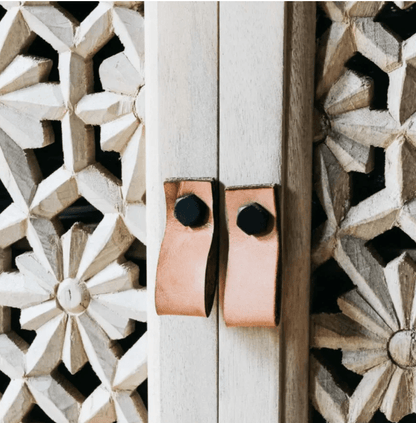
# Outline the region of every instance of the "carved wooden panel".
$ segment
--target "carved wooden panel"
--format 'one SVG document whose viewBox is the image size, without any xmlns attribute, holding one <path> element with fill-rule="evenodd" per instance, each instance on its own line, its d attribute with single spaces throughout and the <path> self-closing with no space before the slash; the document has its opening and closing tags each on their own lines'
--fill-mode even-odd
<svg viewBox="0 0 416 423">
<path fill-rule="evenodd" d="M 416 411 L 416 257 L 415 253 L 416 229 L 416 101 L 416 24 L 416 9 L 412 2 L 322 2 L 320 19 L 326 20 L 326 28 L 318 39 L 317 55 L 315 156 L 314 161 L 316 201 L 315 218 L 317 222 L 312 249 L 312 264 L 314 271 L 315 296 L 312 305 L 311 346 L 311 399 L 314 407 L 329 423 L 383 421 L 397 422 Z"/>
<path fill-rule="evenodd" d="M 80 22 L 67 10 L 52 2 L 1 2 L 6 11 L 0 22 L 0 179 L 3 185 L 0 220 L 0 420 L 6 423 L 27 421 L 82 422 L 147 422 L 147 409 L 136 388 L 147 379 L 147 339 L 139 322 L 146 322 L 146 287 L 139 284 L 145 273 L 134 261 L 145 264 L 145 144 L 144 113 L 144 26 L 143 5 L 139 2 L 101 2 L 93 5 Z M 74 216 L 83 216 L 90 212 L 101 215 L 101 221 L 74 222 Z M 101 54 L 109 43 L 118 43 L 120 51 L 106 58 Z M 79 4 L 68 5 L 75 14 L 86 10 Z M 118 167 L 118 157 L 121 161 L 121 179 L 111 172 Z M 35 50 L 40 57 L 49 52 L 53 59 L 33 56 Z M 62 156 L 62 163 L 54 164 L 55 156 Z M 117 163 L 107 166 L 109 157 Z"/>
</svg>

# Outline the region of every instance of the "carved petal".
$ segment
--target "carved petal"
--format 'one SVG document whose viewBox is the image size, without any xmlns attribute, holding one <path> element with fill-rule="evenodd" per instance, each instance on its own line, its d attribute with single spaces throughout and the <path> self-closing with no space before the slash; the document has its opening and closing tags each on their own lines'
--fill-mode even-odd
<svg viewBox="0 0 416 423">
<path fill-rule="evenodd" d="M 64 278 L 75 278 L 78 270 L 82 255 L 89 237 L 89 233 L 80 223 L 76 223 L 61 237 L 62 243 Z"/>
<path fill-rule="evenodd" d="M 354 17 L 375 17 L 384 4 L 384 2 L 380 1 L 368 2 L 364 2 L 358 0 L 352 1 L 344 2 L 345 11 L 349 16 Z"/>
<path fill-rule="evenodd" d="M 27 375 L 32 376 L 43 375 L 48 374 L 57 366 L 61 359 L 64 339 L 65 329 L 67 319 L 65 314 L 62 313 L 50 321 L 37 330 L 37 335 L 30 347 L 26 355 L 27 363 Z"/>
<path fill-rule="evenodd" d="M 404 137 L 400 137 L 393 142 L 386 150 L 386 164 L 385 169 L 386 189 L 390 191 L 391 202 L 395 201 L 396 196 L 401 206 L 407 201 L 415 197 L 416 189 L 416 176 L 413 170 L 416 164 L 416 147 L 407 142 Z"/>
<path fill-rule="evenodd" d="M 416 2 L 414 1 L 394 1 L 394 2 L 399 8 L 404 9 L 405 9 L 411 6 Z"/>
<path fill-rule="evenodd" d="M 38 330 L 42 326 L 63 312 L 57 307 L 55 299 L 53 299 L 43 303 L 21 310 L 20 322 L 22 329 L 31 330 Z"/>
<path fill-rule="evenodd" d="M 47 291 L 52 294 L 58 282 L 54 276 L 44 268 L 38 259 L 36 255 L 32 252 L 28 252 L 20 255 L 16 259 L 16 266 L 25 277 L 34 281 L 38 283 L 38 285 Z"/>
<path fill-rule="evenodd" d="M 117 392 L 114 399 L 115 403 L 115 407 L 117 418 L 117 423 L 145 423 L 148 421 L 147 414 L 147 410 L 142 400 L 137 392 L 133 392 L 131 395 L 129 392 Z"/>
<path fill-rule="evenodd" d="M 355 141 L 367 146 L 386 147 L 394 140 L 399 130 L 398 124 L 387 111 L 370 110 L 369 108 L 364 108 L 349 112 L 333 117 L 332 124 L 332 130 L 340 133 Z"/>
<path fill-rule="evenodd" d="M 117 292 L 99 295 L 94 297 L 96 301 L 121 315 L 126 318 L 129 318 L 144 322 L 147 320 L 147 297 L 146 288 L 139 289 L 133 289 L 120 292 Z"/>
<path fill-rule="evenodd" d="M 365 246 L 363 241 L 348 237 L 344 237 L 338 244 L 335 255 L 337 261 L 358 288 L 363 297 L 388 325 L 393 331 L 397 331 L 399 326 L 392 302 L 389 294 L 382 267 Z"/>
<path fill-rule="evenodd" d="M 338 224 L 345 214 L 349 207 L 350 187 L 350 180 L 349 176 L 342 168 L 334 156 L 330 151 L 326 145 L 322 144 L 316 148 L 316 153 L 315 160 L 316 164 L 315 168 L 317 180 L 315 185 L 318 196 L 329 220 L 334 224 Z"/>
<path fill-rule="evenodd" d="M 96 164 L 86 168 L 77 174 L 78 189 L 81 195 L 90 202 L 90 203 L 104 214 L 109 213 L 119 213 L 122 209 L 122 202 L 121 189 L 117 178 L 101 165 Z"/>
<path fill-rule="evenodd" d="M 62 141 L 65 165 L 66 169 L 77 172 L 83 169 L 94 162 L 95 155 L 94 138 L 94 134 L 91 128 L 86 127 L 81 119 L 74 114 L 67 113 L 62 120 Z"/>
<path fill-rule="evenodd" d="M 128 114 L 110 122 L 106 123 L 101 126 L 101 146 L 104 151 L 115 151 L 120 152 L 123 150 L 137 128 L 139 123 L 136 117 L 132 112 Z"/>
<path fill-rule="evenodd" d="M 0 96 L 0 102 L 10 107 L 18 110 L 24 114 L 39 120 L 61 120 L 66 111 L 61 90 L 59 84 L 47 83 L 40 83 L 35 85 L 13 92 Z"/>
<path fill-rule="evenodd" d="M 95 275 L 88 281 L 87 286 L 91 295 L 96 295 L 117 292 L 132 288 L 136 285 L 139 277 L 139 267 L 132 262 L 128 262 L 120 264 L 118 262 L 114 262 Z"/>
<path fill-rule="evenodd" d="M 47 270 L 52 272 L 58 281 L 62 281 L 62 249 L 59 231 L 59 227 L 56 222 L 41 218 L 31 218 L 28 223 L 27 237 L 38 259 Z"/>
<path fill-rule="evenodd" d="M 147 377 L 147 331 L 123 356 L 118 363 L 113 385 L 115 390 L 135 390 Z"/>
<path fill-rule="evenodd" d="M 343 314 L 321 314 L 313 316 L 312 323 L 312 327 L 311 346 L 317 348 L 326 348 L 337 349 L 341 348 L 344 351 L 352 351 L 374 349 L 386 349 L 388 340 L 381 338 L 377 336 Z"/>
<path fill-rule="evenodd" d="M 359 293 L 357 289 L 350 291 L 343 295 L 338 300 L 338 304 L 342 312 L 349 317 L 362 325 L 371 332 L 382 338 L 388 340 L 393 333 L 391 329 L 388 326 L 376 312 L 364 299 Z"/>
<path fill-rule="evenodd" d="M 17 241 L 25 237 L 27 228 L 27 212 L 22 211 L 14 202 L 0 214 L 0 248 L 5 248 L 11 245 Z"/>
<path fill-rule="evenodd" d="M 144 75 L 144 54 L 145 50 L 144 45 L 144 19 L 141 15 L 130 9 L 118 7 L 113 7 L 113 19 L 114 31 L 122 43 L 126 47 L 124 52 L 129 60 L 131 62 L 138 72 Z"/>
<path fill-rule="evenodd" d="M 146 182 L 145 178 L 146 168 L 145 137 L 145 130 L 142 124 L 135 132 L 126 147 L 122 154 L 122 177 L 123 181 L 122 190 L 125 201 L 134 203 L 135 202 L 142 202 L 146 191 Z"/>
<path fill-rule="evenodd" d="M 334 22 L 322 37 L 317 54 L 317 58 L 316 62 L 320 68 L 318 74 L 319 79 L 316 90 L 316 96 L 319 100 L 339 77 L 344 70 L 344 63 L 353 55 L 356 50 L 355 40 L 352 33 L 350 25 L 343 22 Z"/>
<path fill-rule="evenodd" d="M 357 206 L 350 209 L 341 225 L 343 235 L 348 234 L 366 240 L 371 239 L 379 235 L 392 228 L 400 211 L 401 201 L 399 197 L 392 196 L 391 191 L 386 188 L 361 201 Z"/>
<path fill-rule="evenodd" d="M 42 122 L 15 109 L 7 107 L 0 103 L 0 124 L 5 133 L 13 139 L 17 145 L 24 149 L 29 149 L 40 148 L 52 144 L 54 141 L 54 134 L 50 123 L 46 122 Z"/>
<path fill-rule="evenodd" d="M 51 6 L 40 6 L 38 5 L 34 7 L 26 7 L 22 9 L 23 14 L 30 28 L 37 34 L 47 41 L 53 48 L 59 52 L 67 51 L 74 44 L 75 22 L 56 8 Z"/>
<path fill-rule="evenodd" d="M 19 379 L 23 377 L 25 372 L 25 353 L 27 349 L 27 345 L 25 341 L 17 336 L 18 335 L 11 333 L 13 334 L 0 334 L 0 352 L 1 356 L 0 363 L 0 371 L 7 375 L 11 379 Z"/>
<path fill-rule="evenodd" d="M 337 159 L 345 171 L 348 172 L 354 171 L 356 172 L 367 173 L 373 170 L 374 165 L 373 148 L 356 142 L 341 134 L 331 132 L 326 138 L 325 143 Z"/>
<path fill-rule="evenodd" d="M 413 323 L 416 311 L 414 303 L 415 291 L 416 269 L 416 265 L 410 257 L 405 252 L 403 254 L 391 262 L 386 266 L 384 271 L 390 295 L 392 299 L 395 308 L 396 314 L 400 322 L 400 329 L 410 329 Z"/>
<path fill-rule="evenodd" d="M 389 384 L 382 403 L 380 409 L 391 422 L 397 422 L 412 412 L 412 406 L 411 391 L 413 383 L 412 379 L 413 375 L 412 371 L 407 371 L 397 367 L 396 368 Z"/>
<path fill-rule="evenodd" d="M 90 316 L 87 311 L 79 316 L 77 318 L 82 340 L 84 345 L 84 348 L 93 369 L 104 385 L 111 390 L 111 387 L 115 373 L 118 360 L 119 352 L 113 348 L 110 347 L 110 340 L 100 327 Z"/>
<path fill-rule="evenodd" d="M 6 272 L 0 274 L 0 305 L 19 308 L 29 307 L 29 306 L 38 304 L 50 298 L 50 294 L 40 287 L 35 280 L 28 278 L 17 272 L 8 273 Z"/>
<path fill-rule="evenodd" d="M 12 62 L 0 75 L 0 95 L 19 90 L 46 80 L 52 67 L 52 60 L 43 58 L 18 55 Z"/>
<path fill-rule="evenodd" d="M 91 94 L 84 97 L 78 104 L 76 110 L 77 115 L 87 124 L 94 125 L 100 125 L 118 118 L 131 112 L 132 112 L 134 99 L 129 96 L 108 92 L 103 92 L 101 93 Z"/>
<path fill-rule="evenodd" d="M 372 98 L 373 90 L 373 84 L 371 80 L 367 78 L 360 77 L 351 70 L 347 70 L 336 82 L 331 88 L 325 101 L 324 104 L 325 111 L 330 115 L 345 113 L 345 112 L 369 106 Z"/>
<path fill-rule="evenodd" d="M 50 418 L 57 422 L 70 423 L 78 421 L 79 409 L 79 401 L 73 396 L 59 383 L 53 378 L 49 376 L 28 378 L 28 385 L 29 389 L 36 401 L 36 402 Z"/>
<path fill-rule="evenodd" d="M 41 174 L 39 169 L 33 152 L 24 151 L 4 132 L 0 128 L 0 178 L 8 191 L 9 191 L 15 203 L 19 206 L 21 210 L 26 210 L 32 199 L 35 194 L 36 186 L 38 182 L 41 178 Z M 1 126 L 1 118 L 0 121 Z"/>
<path fill-rule="evenodd" d="M 74 105 L 88 92 L 92 90 L 91 63 L 85 63 L 85 60 L 80 56 L 72 51 L 68 51 L 59 55 L 59 62 L 58 66 L 60 78 L 60 87 L 64 101 L 67 106 Z"/>
<path fill-rule="evenodd" d="M 101 2 L 97 6 L 82 22 L 77 31 L 76 38 L 76 52 L 82 56 L 82 57 L 89 58 L 104 46 L 113 35 L 113 29 L 111 17 L 111 3 Z"/>
<path fill-rule="evenodd" d="M 84 350 L 81 338 L 76 319 L 70 316 L 69 315 L 66 327 L 65 336 L 63 348 L 62 358 L 65 365 L 69 371 L 73 374 L 77 373 L 85 364 L 88 360 L 88 359 Z"/>
<path fill-rule="evenodd" d="M 101 385 L 94 390 L 94 391 L 84 402 L 82 406 L 79 419 L 79 423 L 92 423 L 96 422 L 105 423 L 113 423 L 116 419 L 114 404 L 111 397 L 110 393 Z"/>
<path fill-rule="evenodd" d="M 28 27 L 19 9 L 17 8 L 8 12 L 1 21 L 0 28 L 0 72 L 2 72 L 12 61 L 15 57 L 16 53 L 21 53 L 27 45 L 28 46 L 35 36 Z"/>
<path fill-rule="evenodd" d="M 50 219 L 57 215 L 79 198 L 79 196 L 75 179 L 71 173 L 63 167 L 61 167 L 47 178 L 42 181 L 39 185 L 34 199 L 31 205 L 31 212 L 36 215 Z"/>
<path fill-rule="evenodd" d="M 388 90 L 388 108 L 393 117 L 402 125 L 416 110 L 415 92 L 416 88 L 416 69 L 411 65 L 406 64 L 390 73 L 389 76 L 390 80 Z"/>
<path fill-rule="evenodd" d="M 398 217 L 397 224 L 409 237 L 416 241 L 416 199 L 407 203 L 402 209 Z"/>
<path fill-rule="evenodd" d="M 342 363 L 345 367 L 354 372 L 360 374 L 365 374 L 368 370 L 385 362 L 390 360 L 386 349 L 375 349 L 377 350 L 354 351 L 343 351 Z"/>
<path fill-rule="evenodd" d="M 8 386 L 0 402 L 0 421 L 7 423 L 21 423 L 23 419 L 33 406 L 34 400 L 26 385 L 25 381 L 21 379 L 12 380 Z"/>
<path fill-rule="evenodd" d="M 110 263 L 118 259 L 128 248 L 133 240 L 133 238 L 127 230 L 121 217 L 117 215 L 108 214 L 103 219 L 89 238 L 78 271 L 77 277 L 82 278 L 86 281 L 92 276 L 96 274 L 103 269 Z"/>
<path fill-rule="evenodd" d="M 144 244 L 146 244 L 146 206 L 141 203 L 131 203 L 126 205 L 124 218 L 126 226 L 127 226 L 130 232 Z"/>
<path fill-rule="evenodd" d="M 125 53 L 121 52 L 104 60 L 100 66 L 99 73 L 104 90 L 111 91 L 116 93 L 134 96 L 137 94 L 139 88 L 144 82 L 144 77 L 135 68 L 128 59 Z"/>
<path fill-rule="evenodd" d="M 355 30 L 354 33 L 357 45 L 357 50 L 361 52 L 366 57 L 373 62 L 385 72 L 390 72 L 400 66 L 400 58 L 401 50 L 400 42 L 378 22 L 371 19 L 359 18 L 354 21 Z"/>
<path fill-rule="evenodd" d="M 127 317 L 122 316 L 116 311 L 111 308 L 106 306 L 95 300 L 92 300 L 89 306 L 88 312 L 93 319 L 98 323 L 111 339 L 120 339 L 124 338 L 134 331 L 134 327 L 133 322 Z"/>
<path fill-rule="evenodd" d="M 354 392 L 350 400 L 350 409 L 348 422 L 351 423 L 361 421 L 369 421 L 375 412 L 380 406 L 384 395 L 396 367 L 388 359 L 388 361 L 375 367 L 367 372 Z"/>
<path fill-rule="evenodd" d="M 310 384 L 310 389 L 312 402 L 316 410 L 328 421 L 332 423 L 346 423 L 347 419 L 348 399 L 347 395 L 335 382 L 333 378 L 326 368 L 322 366 L 320 362 L 311 355 L 310 364 L 312 377 Z"/>
</svg>

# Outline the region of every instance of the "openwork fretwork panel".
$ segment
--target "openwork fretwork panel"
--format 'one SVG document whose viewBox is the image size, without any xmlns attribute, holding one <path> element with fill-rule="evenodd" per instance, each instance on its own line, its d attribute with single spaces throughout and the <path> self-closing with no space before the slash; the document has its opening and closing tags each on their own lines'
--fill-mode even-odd
<svg viewBox="0 0 416 423">
<path fill-rule="evenodd" d="M 315 189 L 314 235 L 312 252 L 313 280 L 312 320 L 311 395 L 316 421 L 341 422 L 398 422 L 416 412 L 416 131 L 416 20 L 416 6 L 411 2 L 324 2 L 319 4 L 317 56 L 315 153 L 314 157 Z"/>
<path fill-rule="evenodd" d="M 327 422 L 398 422 L 416 412 L 416 144 L 416 6 L 411 2 L 324 2 L 319 4 L 317 56 L 315 153 L 314 159 L 315 191 L 314 235 L 312 253 L 313 274 L 311 384 L 311 397 L 314 408 Z M 316 412 L 316 421 L 323 421 Z"/>
<path fill-rule="evenodd" d="M 147 376 L 145 257 L 145 150 L 144 103 L 144 18 L 142 2 L 59 3 L 47 2 L 0 2 L 4 9 L 0 25 L 0 372 L 0 421 L 6 423 L 28 421 L 127 423 L 147 421 L 146 405 L 139 393 L 147 396 L 145 384 Z"/>
</svg>

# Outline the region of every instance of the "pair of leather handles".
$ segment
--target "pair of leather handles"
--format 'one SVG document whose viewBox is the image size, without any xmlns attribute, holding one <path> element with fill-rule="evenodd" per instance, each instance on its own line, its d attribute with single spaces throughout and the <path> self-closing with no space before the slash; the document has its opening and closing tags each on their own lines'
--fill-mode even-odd
<svg viewBox="0 0 416 423">
<path fill-rule="evenodd" d="M 179 315 L 208 317 L 213 303 L 218 271 L 218 246 L 219 242 L 216 187 L 213 180 L 171 180 L 164 183 L 167 213 L 165 234 L 161 247 L 158 264 L 156 283 L 156 310 L 159 315 Z M 269 327 L 278 325 L 278 296 L 279 242 L 277 194 L 274 186 L 230 188 L 225 189 L 225 204 L 228 226 L 228 256 L 223 307 L 225 323 L 229 326 L 256 326 Z"/>
</svg>

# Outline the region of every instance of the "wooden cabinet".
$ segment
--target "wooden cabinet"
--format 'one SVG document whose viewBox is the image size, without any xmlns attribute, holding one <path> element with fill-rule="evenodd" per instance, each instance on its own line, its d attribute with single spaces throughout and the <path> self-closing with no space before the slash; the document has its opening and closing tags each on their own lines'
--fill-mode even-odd
<svg viewBox="0 0 416 423">
<path fill-rule="evenodd" d="M 309 301 L 309 265 L 312 144 L 312 121 L 315 7 L 313 3 L 193 3 L 146 3 L 147 137 L 148 278 L 149 302 L 149 414 L 152 422 L 293 422 L 306 421 L 308 413 Z M 153 295 L 159 247 L 163 236 L 165 217 L 163 180 L 174 178 L 216 178 L 220 188 L 220 215 L 219 294 L 209 318 L 156 315 Z M 228 233 L 223 189 L 232 186 L 254 186 L 271 184 L 278 185 L 281 219 L 281 307 L 279 328 L 227 327 L 224 322 L 222 297 L 227 264 Z M 188 265 L 184 256 L 183 266 Z"/>
<path fill-rule="evenodd" d="M 412 421 L 416 413 L 416 262 L 416 138 L 415 134 L 416 88 L 416 6 L 411 2 L 353 2 L 101 2 L 97 3 L 1 2 L 0 36 L 0 422 L 201 423 L 295 423 L 304 422 L 355 423 Z M 166 222 L 163 183 L 171 178 L 187 180 L 214 180 L 218 190 L 218 269 L 216 297 L 209 317 L 158 316 L 154 305 L 159 253 Z M 225 193 L 230 189 L 251 189 L 272 186 L 278 198 L 279 263 L 276 281 L 277 327 L 227 326 L 224 301 L 231 236 Z M 178 250 L 179 264 L 183 269 L 196 264 Z M 240 276 L 248 291 L 257 292 L 256 280 Z M 252 275 L 268 262 L 252 260 Z"/>
</svg>

